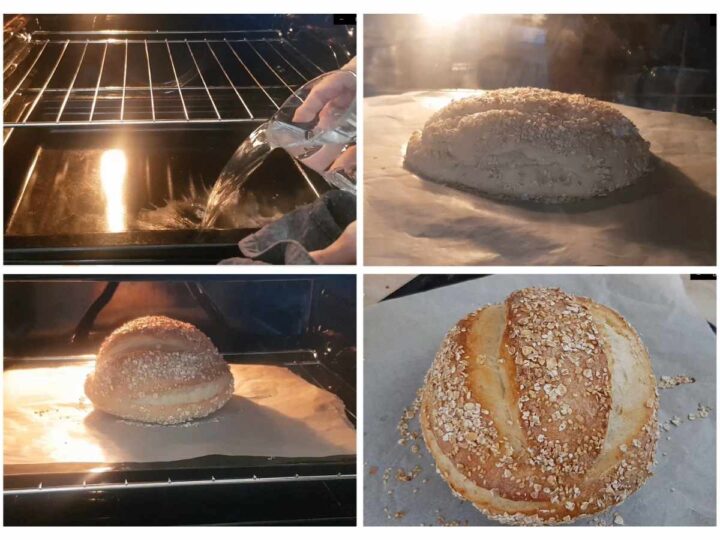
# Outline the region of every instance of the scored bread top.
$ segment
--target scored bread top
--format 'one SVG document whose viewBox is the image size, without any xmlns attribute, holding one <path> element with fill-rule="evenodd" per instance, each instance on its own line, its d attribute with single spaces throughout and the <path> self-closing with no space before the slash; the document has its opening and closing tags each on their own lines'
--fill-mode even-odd
<svg viewBox="0 0 720 540">
<path fill-rule="evenodd" d="M 229 368 L 210 339 L 194 325 L 162 316 L 148 316 L 130 321 L 114 331 L 103 342 L 97 355 L 96 368 L 91 382 L 97 394 L 112 395 L 121 393 L 128 398 L 140 397 L 150 394 L 188 387 L 213 381 L 221 377 L 229 379 Z"/>
<path fill-rule="evenodd" d="M 588 310 L 573 298 L 559 290 L 543 289 L 526 289 L 512 293 L 506 301 L 507 322 L 500 353 L 508 362 L 508 369 L 513 370 L 518 392 L 517 402 L 521 417 L 520 423 L 526 438 L 526 447 L 535 463 L 545 474 L 540 476 L 538 483 L 553 486 L 563 478 L 585 473 L 600 453 L 606 433 L 611 402 L 608 360 L 599 341 L 599 332 Z"/>
<path fill-rule="evenodd" d="M 490 305 L 469 315 L 449 332 L 427 377 L 422 397 L 421 419 L 424 436 L 440 470 L 455 491 L 495 518 L 526 522 L 558 522 L 597 512 L 622 500 L 645 481 L 654 456 L 656 396 L 648 355 L 632 328 L 616 313 L 587 299 L 572 297 L 557 289 L 524 289 L 511 294 L 503 305 Z M 615 397 L 616 392 L 625 392 L 628 379 L 637 384 L 634 398 Z M 612 381 L 612 373 L 618 373 L 618 381 Z"/>
<path fill-rule="evenodd" d="M 138 350 L 142 351 L 150 349 L 168 351 L 174 350 L 201 353 L 217 353 L 217 349 L 207 335 L 191 324 L 164 316 L 146 316 L 129 321 L 112 332 L 103 342 L 98 353 L 98 361 L 103 361 L 112 357 L 127 354 Z"/>
</svg>

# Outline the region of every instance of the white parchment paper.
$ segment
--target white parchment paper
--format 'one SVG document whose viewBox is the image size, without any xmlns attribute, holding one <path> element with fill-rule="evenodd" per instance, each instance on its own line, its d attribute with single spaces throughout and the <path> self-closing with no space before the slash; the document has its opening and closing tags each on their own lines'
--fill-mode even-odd
<svg viewBox="0 0 720 540">
<path fill-rule="evenodd" d="M 715 265 L 716 126 L 705 118 L 612 104 L 635 123 L 656 157 L 655 170 L 637 185 L 602 198 L 577 203 L 554 205 L 498 201 L 466 193 L 422 179 L 402 167 L 406 144 L 412 132 L 421 128 L 430 115 L 451 101 L 478 91 L 447 90 L 415 92 L 364 99 L 365 140 L 364 144 L 365 262 L 374 265 Z"/>
<path fill-rule="evenodd" d="M 617 310 L 634 326 L 649 349 L 656 377 L 686 374 L 696 378 L 696 382 L 660 391 L 659 422 L 664 423 L 677 415 L 683 422 L 660 433 L 654 474 L 643 487 L 619 506 L 600 517 L 602 521 L 612 523 L 616 513 L 623 517 L 625 525 L 716 525 L 716 375 L 715 336 L 706 322 L 700 318 L 686 294 L 679 276 L 527 275 L 523 276 L 493 276 L 381 303 L 365 309 L 364 416 L 364 508 L 366 525 L 431 525 L 442 521 L 468 523 L 472 525 L 495 525 L 469 504 L 456 498 L 435 470 L 434 463 L 422 440 L 417 441 L 419 453 L 412 453 L 411 444 L 399 445 L 396 427 L 404 409 L 411 404 L 447 330 L 468 313 L 485 304 L 502 302 L 511 291 L 528 286 L 557 286 L 568 292 L 588 296 Z M 418 464 L 422 470 L 418 477 L 409 482 L 401 482 L 394 478 L 399 467 L 409 472 Z M 696 413 L 699 403 L 713 407 L 709 417 L 689 421 L 686 415 Z M 389 468 L 389 480 L 385 482 L 382 475 Z M 415 419 L 410 428 L 420 431 Z M 593 524 L 591 518 L 577 524 Z"/>
<path fill-rule="evenodd" d="M 93 409 L 83 390 L 84 377 L 94 368 L 94 362 L 45 368 L 10 369 L 4 371 L 4 465 L 14 464 L 150 462 L 182 460 L 214 454 L 237 456 L 314 457 L 355 454 L 355 431 L 345 415 L 343 402 L 335 395 L 311 384 L 284 367 L 257 365 L 230 365 L 235 381 L 235 394 L 224 407 L 209 417 L 176 426 L 162 426 L 126 421 Z"/>
</svg>

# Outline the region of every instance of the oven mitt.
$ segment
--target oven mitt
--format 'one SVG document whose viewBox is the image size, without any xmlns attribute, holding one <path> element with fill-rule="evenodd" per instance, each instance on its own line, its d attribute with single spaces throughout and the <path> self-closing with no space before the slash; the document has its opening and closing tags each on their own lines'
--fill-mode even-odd
<svg viewBox="0 0 720 540">
<path fill-rule="evenodd" d="M 340 190 L 333 190 L 324 194 L 313 203 L 299 207 L 275 222 L 265 226 L 257 232 L 242 239 L 238 244 L 242 256 L 223 260 L 219 264 L 318 264 L 310 257 L 309 252 L 325 248 L 334 242 L 349 224 L 356 220 L 356 198 L 354 194 Z"/>
</svg>

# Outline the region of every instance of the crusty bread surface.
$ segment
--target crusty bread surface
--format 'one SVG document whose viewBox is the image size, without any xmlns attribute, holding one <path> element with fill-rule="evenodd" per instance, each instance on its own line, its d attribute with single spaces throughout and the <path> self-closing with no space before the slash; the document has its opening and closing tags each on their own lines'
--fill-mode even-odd
<svg viewBox="0 0 720 540">
<path fill-rule="evenodd" d="M 424 178 L 464 190 L 495 197 L 556 203 L 601 196 L 634 183 L 651 168 L 650 146 L 630 120 L 609 104 L 579 95 L 534 88 L 511 88 L 484 92 L 454 101 L 431 116 L 422 130 L 411 134 L 404 161 L 406 168 Z"/>
<path fill-rule="evenodd" d="M 85 391 L 95 408 L 122 418 L 150 423 L 175 424 L 209 415 L 223 406 L 233 394 L 234 382 L 229 368 L 209 338 L 193 325 L 162 316 L 149 316 L 130 321 L 110 334 L 101 345 L 96 361 L 96 370 L 86 378 Z"/>
<path fill-rule="evenodd" d="M 439 472 L 455 494 L 466 499 L 491 518 L 514 524 L 547 524 L 568 522 L 606 510 L 637 490 L 651 474 L 657 438 L 657 393 L 649 355 L 634 329 L 618 313 L 587 298 L 573 297 L 557 289 L 524 289 L 511 294 L 504 304 L 489 305 L 465 317 L 448 333 L 428 374 L 421 395 L 420 420 L 424 439 Z"/>
</svg>

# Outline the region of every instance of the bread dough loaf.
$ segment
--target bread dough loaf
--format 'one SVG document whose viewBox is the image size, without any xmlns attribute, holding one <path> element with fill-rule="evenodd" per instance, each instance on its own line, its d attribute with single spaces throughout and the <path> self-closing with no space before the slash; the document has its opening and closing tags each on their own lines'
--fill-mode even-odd
<svg viewBox="0 0 720 540">
<path fill-rule="evenodd" d="M 411 136 L 405 157 L 405 167 L 424 178 L 465 190 L 502 198 L 533 200 L 554 203 L 603 195 L 633 183 L 650 169 L 649 143 L 642 138 L 634 124 L 616 109 L 605 103 L 579 95 L 532 88 L 512 88 L 491 91 L 454 101 L 431 116 L 421 132 L 417 131 Z"/>
<path fill-rule="evenodd" d="M 175 424 L 206 416 L 221 408 L 233 396 L 234 380 L 227 364 L 209 338 L 193 325 L 162 316 L 149 316 L 130 321 L 114 331 L 103 342 L 97 355 L 95 371 L 88 376 L 85 383 L 85 393 L 97 409 L 122 418 L 157 424 Z"/>
<path fill-rule="evenodd" d="M 587 298 L 572 297 L 557 289 L 522 289 L 511 294 L 503 304 L 490 305 L 470 314 L 449 331 L 422 388 L 420 416 L 423 436 L 439 472 L 458 496 L 465 498 L 490 517 L 507 523 L 528 524 L 562 523 L 601 512 L 623 500 L 638 489 L 651 474 L 657 438 L 657 390 L 649 356 L 636 332 L 618 313 Z"/>
</svg>

